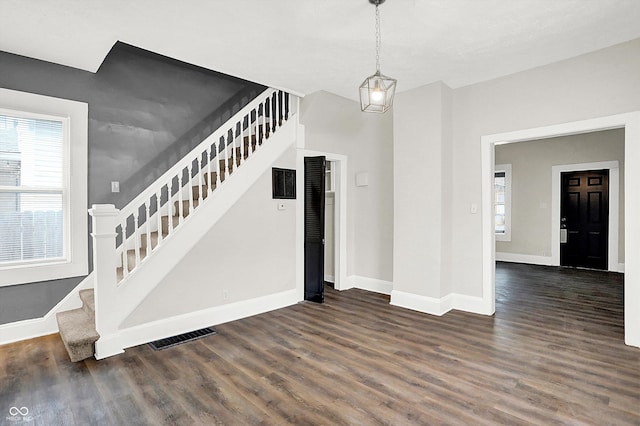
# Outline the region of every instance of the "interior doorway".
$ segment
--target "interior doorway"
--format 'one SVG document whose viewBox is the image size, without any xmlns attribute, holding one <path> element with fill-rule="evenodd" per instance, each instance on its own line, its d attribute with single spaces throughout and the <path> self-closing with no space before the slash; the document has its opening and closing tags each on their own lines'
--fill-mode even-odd
<svg viewBox="0 0 640 426">
<path fill-rule="evenodd" d="M 640 195 L 631 190 L 636 182 L 640 182 L 640 161 L 640 112 L 627 113 L 544 127 L 528 129 L 499 134 L 488 135 L 481 137 L 482 185 L 482 232 L 483 294 L 482 298 L 483 313 L 490 314 L 495 313 L 495 239 L 493 205 L 495 150 L 496 144 L 504 144 L 591 132 L 608 129 L 623 128 L 625 132 L 625 179 L 627 183 L 625 187 L 625 215 L 629 218 L 640 216 Z M 625 332 L 625 344 L 640 347 L 640 265 L 633 261 L 628 261 L 625 266 L 624 300 Z M 625 225 L 625 256 L 631 259 L 640 254 L 640 223 L 629 219 Z"/>
<path fill-rule="evenodd" d="M 326 161 L 331 163 L 331 179 L 333 187 L 333 228 L 331 237 L 333 240 L 333 250 L 332 257 L 334 288 L 339 291 L 349 287 L 347 276 L 347 261 L 348 257 L 347 248 L 347 166 L 348 160 L 347 156 L 328 152 L 299 149 L 298 154 L 297 166 L 298 170 L 303 170 L 305 157 L 316 157 L 321 156 L 325 157 Z M 296 287 L 301 301 L 305 298 L 304 257 L 304 203 L 300 201 L 297 205 L 298 238 L 297 243 L 297 275 L 298 279 Z M 298 173 L 298 188 L 304 187 L 304 173 Z M 328 235 L 325 231 L 325 241 Z M 325 257 L 325 264 L 328 263 Z"/>
<path fill-rule="evenodd" d="M 325 170 L 325 223 L 324 272 L 324 277 L 325 283 L 331 287 L 335 287 L 335 255 L 336 251 L 335 224 L 335 175 L 333 171 L 337 163 L 327 160 Z"/>
</svg>

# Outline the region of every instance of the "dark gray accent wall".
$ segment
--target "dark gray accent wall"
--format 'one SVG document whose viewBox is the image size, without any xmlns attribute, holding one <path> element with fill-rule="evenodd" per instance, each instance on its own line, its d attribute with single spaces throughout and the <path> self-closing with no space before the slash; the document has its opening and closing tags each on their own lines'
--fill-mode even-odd
<svg viewBox="0 0 640 426">
<path fill-rule="evenodd" d="M 198 67 L 118 42 L 110 51 L 96 74 L 0 51 L 0 87 L 10 89 L 85 102 L 89 104 L 89 157 L 88 196 L 89 204 L 110 203 L 121 209 L 142 190 L 264 89 L 264 86 Z M 0 288 L 0 324 L 43 316 L 85 277 L 72 278 Z M 120 181 L 120 193 L 110 193 L 110 181 Z"/>
</svg>

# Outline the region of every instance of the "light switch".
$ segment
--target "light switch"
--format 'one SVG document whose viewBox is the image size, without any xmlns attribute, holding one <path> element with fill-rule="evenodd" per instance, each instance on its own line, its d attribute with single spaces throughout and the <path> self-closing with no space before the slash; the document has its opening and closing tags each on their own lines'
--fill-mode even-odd
<svg viewBox="0 0 640 426">
<path fill-rule="evenodd" d="M 112 181 L 111 184 L 111 192 L 114 193 L 118 193 L 119 191 L 119 182 L 117 181 Z"/>
<path fill-rule="evenodd" d="M 471 214 L 477 214 L 478 212 L 478 205 L 476 203 L 472 203 L 470 207 L 470 210 Z"/>
<path fill-rule="evenodd" d="M 285 203 L 281 202 L 279 202 L 277 206 L 278 210 L 286 210 L 286 208 Z"/>
<path fill-rule="evenodd" d="M 367 186 L 368 186 L 369 182 L 368 181 L 368 173 L 366 172 L 356 173 L 356 186 L 360 187 Z"/>
</svg>

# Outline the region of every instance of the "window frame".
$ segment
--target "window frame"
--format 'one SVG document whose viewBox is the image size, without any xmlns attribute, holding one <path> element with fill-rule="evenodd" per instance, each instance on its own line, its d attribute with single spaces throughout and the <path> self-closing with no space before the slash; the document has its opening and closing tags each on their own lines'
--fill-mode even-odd
<svg viewBox="0 0 640 426">
<path fill-rule="evenodd" d="M 66 213 L 63 224 L 64 254 L 62 259 L 44 259 L 40 261 L 29 261 L 0 266 L 0 287 L 87 275 L 88 271 L 88 223 L 87 210 L 88 198 L 87 194 L 88 160 L 88 107 L 86 103 L 0 88 L 0 114 L 34 118 L 54 119 L 63 123 L 63 185 L 63 208 Z"/>
<path fill-rule="evenodd" d="M 493 225 L 494 233 L 496 241 L 509 242 L 511 241 L 511 219 L 512 209 L 511 198 L 512 176 L 512 164 L 497 164 L 494 169 L 494 188 L 495 186 L 495 174 L 501 172 L 505 174 L 505 232 L 503 233 L 497 233 L 495 230 L 495 207 L 496 203 L 495 198 L 495 193 L 494 191 L 493 208 L 493 216 L 494 214 Z"/>
</svg>

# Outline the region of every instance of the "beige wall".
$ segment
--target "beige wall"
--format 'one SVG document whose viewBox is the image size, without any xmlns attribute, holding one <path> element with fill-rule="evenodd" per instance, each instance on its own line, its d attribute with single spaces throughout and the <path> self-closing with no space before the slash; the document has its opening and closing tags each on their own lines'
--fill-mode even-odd
<svg viewBox="0 0 640 426">
<path fill-rule="evenodd" d="M 393 153 L 392 114 L 363 114 L 358 103 L 326 92 L 320 91 L 305 97 L 301 102 L 300 122 L 305 126 L 305 149 L 346 155 L 348 159 L 347 182 L 347 274 L 387 281 L 393 280 L 392 258 L 393 232 Z M 368 186 L 355 187 L 355 175 L 360 172 L 368 172 Z"/>
<path fill-rule="evenodd" d="M 616 129 L 585 134 L 546 139 L 537 141 L 522 142 L 496 146 L 495 151 L 495 164 L 512 164 L 512 229 L 510 242 L 496 242 L 496 252 L 522 254 L 540 256 L 551 256 L 551 216 L 552 166 L 570 164 L 606 161 L 618 161 L 620 166 L 619 262 L 624 263 L 624 129 Z"/>
</svg>

